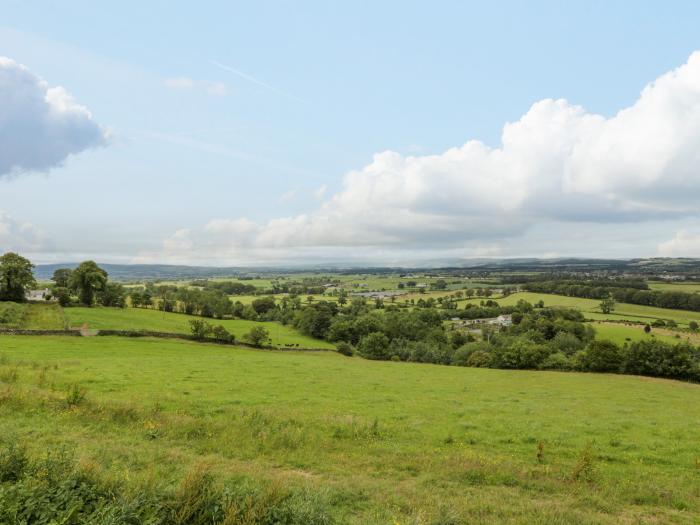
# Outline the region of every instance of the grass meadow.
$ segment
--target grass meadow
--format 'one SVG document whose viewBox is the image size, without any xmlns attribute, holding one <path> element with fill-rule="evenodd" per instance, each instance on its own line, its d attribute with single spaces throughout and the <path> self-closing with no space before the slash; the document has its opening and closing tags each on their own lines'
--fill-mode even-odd
<svg viewBox="0 0 700 525">
<path fill-rule="evenodd" d="M 91 329 L 142 330 L 158 331 L 174 333 L 190 333 L 189 321 L 202 318 L 179 313 L 165 312 L 150 309 L 130 308 L 121 309 L 100 307 L 73 307 L 63 309 L 70 327 L 79 327 L 86 325 Z M 261 322 L 242 320 L 224 320 L 208 319 L 213 324 L 221 324 L 238 339 L 242 339 L 245 334 L 254 326 L 263 326 L 269 331 L 273 346 L 298 345 L 302 348 L 322 348 L 333 349 L 333 345 L 325 341 L 306 336 L 297 331 L 292 327 L 275 322 Z"/>
<path fill-rule="evenodd" d="M 0 338 L 0 445 L 19 440 L 36 456 L 61 447 L 69 449 L 92 474 L 135 489 L 173 484 L 188 472 L 205 470 L 217 480 L 242 479 L 310 490 L 324 501 L 333 522 L 359 524 L 537 524 L 700 523 L 700 386 L 673 381 L 614 375 L 492 370 L 362 360 L 329 353 L 263 351 L 174 340 L 153 339 L 4 336 Z M 78 387 L 85 397 L 70 405 L 66 394 Z"/>
</svg>

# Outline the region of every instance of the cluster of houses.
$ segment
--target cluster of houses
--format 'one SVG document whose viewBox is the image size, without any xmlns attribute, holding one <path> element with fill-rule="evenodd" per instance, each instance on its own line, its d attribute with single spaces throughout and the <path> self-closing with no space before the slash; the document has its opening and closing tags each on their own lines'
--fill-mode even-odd
<svg viewBox="0 0 700 525">
<path fill-rule="evenodd" d="M 451 320 L 454 328 L 458 328 L 479 329 L 479 326 L 488 325 L 503 327 L 508 327 L 512 325 L 512 315 L 499 315 L 498 317 L 490 318 L 470 319 L 452 318 Z"/>
</svg>

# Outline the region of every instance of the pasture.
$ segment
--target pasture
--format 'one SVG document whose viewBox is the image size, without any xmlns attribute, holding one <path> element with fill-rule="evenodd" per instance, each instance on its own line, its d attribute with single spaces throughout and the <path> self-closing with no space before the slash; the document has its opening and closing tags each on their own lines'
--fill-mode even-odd
<svg viewBox="0 0 700 525">
<path fill-rule="evenodd" d="M 91 329 L 144 330 L 178 333 L 190 333 L 190 320 L 203 318 L 179 313 L 165 312 L 150 309 L 130 308 L 119 309 L 115 308 L 94 307 L 90 308 L 82 307 L 73 307 L 64 309 L 68 324 L 72 327 L 81 327 L 85 325 Z M 322 348 L 331 349 L 335 347 L 328 342 L 303 335 L 290 326 L 286 326 L 276 322 L 261 322 L 244 320 L 216 319 L 208 319 L 209 323 L 222 325 L 239 340 L 255 326 L 263 326 L 268 330 L 274 346 L 297 345 L 302 348 Z"/>
<path fill-rule="evenodd" d="M 358 524 L 443 524 L 447 523 L 536 524 L 697 523 L 700 519 L 697 442 L 700 438 L 700 385 L 627 376 L 476 369 L 361 360 L 328 353 L 259 351 L 174 340 L 5 336 L 0 339 L 2 358 L 0 368 L 0 446 L 15 440 L 26 444 L 32 456 L 67 447 L 95 475 L 132 488 L 172 485 L 193 469 L 205 469 L 218 480 L 239 479 L 305 488 L 320 497 L 334 522 Z M 85 400 L 67 406 L 66 392 L 73 384 L 85 389 Z"/>
<path fill-rule="evenodd" d="M 601 320 L 605 319 L 615 321 L 631 320 L 645 322 L 651 322 L 656 319 L 673 320 L 682 326 L 687 326 L 691 319 L 700 322 L 700 312 L 668 309 L 648 306 L 623 303 L 616 303 L 614 311 L 610 314 L 602 314 L 599 307 L 600 301 L 591 299 L 527 292 L 519 292 L 502 299 L 498 299 L 498 303 L 502 305 L 515 305 L 518 300 L 522 299 L 534 304 L 541 300 L 544 301 L 545 306 L 556 306 L 576 308 L 582 311 L 587 318 L 595 320 Z"/>
</svg>

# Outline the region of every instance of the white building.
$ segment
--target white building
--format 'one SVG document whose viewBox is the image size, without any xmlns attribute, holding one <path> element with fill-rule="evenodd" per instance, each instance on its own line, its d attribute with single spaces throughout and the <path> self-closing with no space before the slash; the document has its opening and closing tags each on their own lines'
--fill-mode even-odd
<svg viewBox="0 0 700 525">
<path fill-rule="evenodd" d="M 26 300 L 31 301 L 44 301 L 47 295 L 50 295 L 50 291 L 47 287 L 46 289 L 36 290 L 27 290 L 25 294 Z"/>
</svg>

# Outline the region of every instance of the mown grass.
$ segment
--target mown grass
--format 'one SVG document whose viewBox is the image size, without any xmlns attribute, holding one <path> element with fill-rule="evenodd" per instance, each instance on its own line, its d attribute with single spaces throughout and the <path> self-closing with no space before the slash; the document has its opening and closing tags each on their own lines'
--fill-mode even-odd
<svg viewBox="0 0 700 525">
<path fill-rule="evenodd" d="M 163 312 L 151 309 L 129 308 L 120 309 L 116 308 L 94 307 L 90 308 L 82 307 L 71 307 L 63 310 L 70 326 L 75 327 L 81 327 L 86 324 L 91 329 L 142 330 L 158 331 L 176 333 L 190 333 L 189 320 L 203 318 L 176 313 Z M 259 322 L 243 320 L 218 320 L 212 319 L 208 322 L 222 325 L 240 340 L 255 326 L 264 326 L 269 332 L 273 345 L 283 347 L 287 345 L 297 345 L 301 348 L 324 348 L 331 349 L 335 347 L 328 342 L 303 335 L 290 326 L 286 326 L 276 322 Z"/>
<path fill-rule="evenodd" d="M 262 351 L 172 340 L 4 336 L 0 340 L 4 357 L 0 369 L 17 371 L 12 383 L 0 383 L 0 442 L 23 441 L 35 455 L 53 447 L 68 447 L 102 476 L 134 486 L 175 484 L 198 464 L 218 479 L 244 476 L 267 483 L 300 486 L 327 494 L 337 523 L 378 524 L 392 523 L 411 524 L 479 523 L 491 524 L 696 523 L 700 520 L 700 402 L 700 386 L 678 382 L 626 376 L 475 369 L 362 360 L 333 354 Z M 67 396 L 75 384 L 86 391 L 83 401 L 70 405 Z"/>
</svg>

